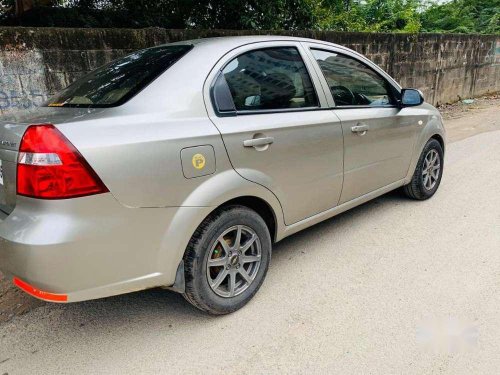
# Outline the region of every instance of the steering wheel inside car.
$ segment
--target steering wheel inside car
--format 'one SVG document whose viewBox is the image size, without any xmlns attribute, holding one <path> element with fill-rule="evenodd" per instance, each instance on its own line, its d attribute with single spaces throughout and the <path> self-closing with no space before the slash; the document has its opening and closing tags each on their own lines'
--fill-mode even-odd
<svg viewBox="0 0 500 375">
<path fill-rule="evenodd" d="M 329 89 L 331 89 L 332 94 L 335 101 L 336 105 L 352 105 L 356 104 L 356 101 L 355 96 L 352 91 L 348 88 L 344 86 L 333 86 Z"/>
</svg>

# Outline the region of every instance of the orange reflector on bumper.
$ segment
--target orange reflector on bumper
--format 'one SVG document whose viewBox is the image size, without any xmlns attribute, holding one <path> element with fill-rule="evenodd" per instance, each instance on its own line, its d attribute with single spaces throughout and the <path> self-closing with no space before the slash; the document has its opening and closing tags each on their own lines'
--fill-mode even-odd
<svg viewBox="0 0 500 375">
<path fill-rule="evenodd" d="M 39 290 L 16 277 L 13 277 L 13 284 L 20 288 L 25 292 L 35 297 L 46 301 L 59 302 L 67 302 L 67 295 L 61 294 L 55 294 Z"/>
</svg>

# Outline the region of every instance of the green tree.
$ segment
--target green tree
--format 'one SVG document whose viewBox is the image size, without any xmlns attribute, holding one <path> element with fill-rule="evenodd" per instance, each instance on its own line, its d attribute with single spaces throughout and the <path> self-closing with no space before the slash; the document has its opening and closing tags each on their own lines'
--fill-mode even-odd
<svg viewBox="0 0 500 375">
<path fill-rule="evenodd" d="M 368 0 L 362 8 L 362 13 L 367 24 L 366 31 L 387 32 L 408 32 L 412 33 L 420 31 L 421 26 L 420 21 L 420 15 L 418 11 L 421 4 L 419 0 Z"/>
<path fill-rule="evenodd" d="M 494 33 L 500 33 L 500 0 L 453 0 L 443 3 L 432 0 L 154 0 L 0 0 L 0 25 L 83 27 L 148 27 L 222 29 L 289 30 L 308 29 L 346 31 L 387 32 L 405 32 L 414 33 L 424 31 L 433 32 Z M 26 12 L 16 12 L 20 3 L 29 4 Z"/>
<path fill-rule="evenodd" d="M 183 3 L 189 10 L 184 14 L 188 14 L 187 22 L 187 26 L 198 28 L 259 29 L 287 29 L 287 30 L 316 28 L 318 22 L 317 18 L 316 9 L 318 1 L 304 0 L 249 0 L 245 1 L 237 0 L 221 0 L 217 1 L 209 0 L 189 0 Z"/>
<path fill-rule="evenodd" d="M 365 30 L 367 25 L 363 13 L 363 5 L 357 0 L 324 0 L 319 7 L 316 8 L 319 20 L 318 24 L 319 28 L 324 30 L 345 31 L 360 31 Z"/>
<path fill-rule="evenodd" d="M 480 33 L 500 33 L 500 0 L 453 0 L 444 4 L 431 4 L 423 13 L 421 17 L 423 31 L 432 32 Z"/>
</svg>

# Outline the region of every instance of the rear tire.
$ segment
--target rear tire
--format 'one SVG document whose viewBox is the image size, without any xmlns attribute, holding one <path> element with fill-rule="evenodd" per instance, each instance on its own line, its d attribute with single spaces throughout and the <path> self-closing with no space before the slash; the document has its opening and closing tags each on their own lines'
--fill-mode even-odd
<svg viewBox="0 0 500 375">
<path fill-rule="evenodd" d="M 404 193 L 410 198 L 418 200 L 426 200 L 433 196 L 439 187 L 443 173 L 444 155 L 441 144 L 435 139 L 430 139 L 425 146 L 420 156 L 414 173 L 411 182 L 403 187 Z"/>
<path fill-rule="evenodd" d="M 221 315 L 233 312 L 243 307 L 255 294 L 262 284 L 267 273 L 271 257 L 271 237 L 265 221 L 254 211 L 243 206 L 229 206 L 220 209 L 209 215 L 197 229 L 193 235 L 187 247 L 184 257 L 186 286 L 184 296 L 186 300 L 199 309 L 214 315 Z"/>
</svg>

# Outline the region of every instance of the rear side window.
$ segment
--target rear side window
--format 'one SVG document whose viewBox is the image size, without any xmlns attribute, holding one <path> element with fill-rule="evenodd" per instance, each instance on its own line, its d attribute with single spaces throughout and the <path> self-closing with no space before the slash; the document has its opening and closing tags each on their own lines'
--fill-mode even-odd
<svg viewBox="0 0 500 375">
<path fill-rule="evenodd" d="M 155 79 L 188 52 L 193 47 L 189 45 L 171 45 L 151 48 L 139 51 L 114 61 L 98 69 L 79 79 L 48 101 L 44 106 L 59 107 L 111 107 L 120 105 L 127 101 Z"/>
<path fill-rule="evenodd" d="M 318 107 L 318 101 L 313 85 L 304 63 L 297 49 L 292 47 L 282 47 L 278 48 L 269 48 L 251 51 L 239 56 L 226 65 L 222 72 L 224 78 L 229 88 L 234 103 L 234 107 L 237 111 L 258 110 L 274 110 L 296 108 Z"/>
<path fill-rule="evenodd" d="M 318 63 L 322 71 L 330 89 L 336 106 L 382 106 L 394 104 L 393 96 L 388 82 L 372 69 L 357 60 L 341 54 L 320 50 L 311 49 L 311 51 Z"/>
</svg>

